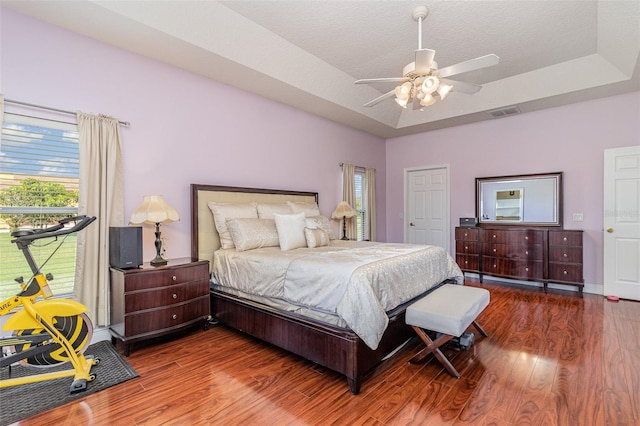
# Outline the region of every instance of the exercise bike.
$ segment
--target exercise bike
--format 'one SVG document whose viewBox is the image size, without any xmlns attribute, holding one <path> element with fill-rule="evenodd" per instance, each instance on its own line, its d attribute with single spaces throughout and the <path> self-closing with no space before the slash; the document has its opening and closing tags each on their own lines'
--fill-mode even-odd
<svg viewBox="0 0 640 426">
<path fill-rule="evenodd" d="M 86 314 L 87 308 L 79 302 L 66 299 L 48 299 L 53 295 L 48 283 L 54 277 L 50 274 L 43 275 L 29 248 L 33 241 L 44 238 L 59 238 L 82 230 L 94 221 L 96 217 L 78 216 L 61 220 L 57 224 L 44 229 L 20 230 L 11 233 L 12 241 L 23 254 L 32 272 L 32 277 L 25 284 L 23 276 L 15 279 L 22 289 L 18 294 L 0 302 L 0 317 L 9 314 L 16 308 L 21 307 L 7 320 L 2 329 L 13 331 L 13 336 L 0 338 L 0 345 L 2 352 L 0 359 L 0 368 L 9 368 L 9 379 L 0 380 L 0 388 L 57 379 L 74 376 L 70 389 L 71 394 L 87 390 L 87 382 L 93 381 L 96 376 L 90 372 L 92 366 L 99 364 L 99 360 L 82 354 L 89 344 L 93 333 L 93 327 L 90 319 Z M 70 361 L 72 368 L 67 370 L 11 378 L 11 366 L 16 363 L 30 367 L 49 367 Z M 51 258 L 64 242 L 64 237 L 44 264 Z M 64 227 L 71 222 L 76 222 L 72 227 Z M 44 300 L 36 301 L 41 296 Z"/>
</svg>

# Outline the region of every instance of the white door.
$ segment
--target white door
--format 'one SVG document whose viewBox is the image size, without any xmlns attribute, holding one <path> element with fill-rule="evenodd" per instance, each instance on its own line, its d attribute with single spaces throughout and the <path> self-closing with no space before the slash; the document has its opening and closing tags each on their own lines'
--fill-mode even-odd
<svg viewBox="0 0 640 426">
<path fill-rule="evenodd" d="M 605 295 L 612 295 L 627 299 L 640 300 L 640 145 L 622 148 L 610 149 L 604 151 L 604 287 Z"/>
<path fill-rule="evenodd" d="M 434 245 L 443 246 L 448 252 L 450 247 L 449 202 L 449 171 L 448 166 L 438 166 L 438 167 L 409 170 L 405 172 L 406 191 L 407 197 L 405 213 L 405 241 L 409 243 Z"/>
</svg>

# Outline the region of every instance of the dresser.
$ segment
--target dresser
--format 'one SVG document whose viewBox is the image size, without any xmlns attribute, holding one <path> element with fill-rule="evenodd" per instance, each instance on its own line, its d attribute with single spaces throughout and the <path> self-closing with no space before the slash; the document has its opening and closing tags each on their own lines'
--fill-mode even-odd
<svg viewBox="0 0 640 426">
<path fill-rule="evenodd" d="M 110 330 L 112 341 L 121 340 L 125 348 L 125 355 L 129 355 L 131 345 L 136 342 L 181 331 L 198 324 L 206 328 L 210 312 L 209 293 L 209 261 L 200 261 L 189 258 L 169 260 L 167 266 L 155 267 L 145 263 L 140 268 L 130 269 L 110 268 L 111 302 L 111 321 Z"/>
<path fill-rule="evenodd" d="M 456 260 L 463 272 L 478 273 L 481 281 L 484 275 L 520 280 L 536 281 L 542 283 L 546 293 L 549 282 L 577 286 L 581 295 L 583 288 L 583 267 L 582 230 L 568 230 L 536 228 L 488 227 L 457 227 L 455 231 L 456 239 Z"/>
</svg>

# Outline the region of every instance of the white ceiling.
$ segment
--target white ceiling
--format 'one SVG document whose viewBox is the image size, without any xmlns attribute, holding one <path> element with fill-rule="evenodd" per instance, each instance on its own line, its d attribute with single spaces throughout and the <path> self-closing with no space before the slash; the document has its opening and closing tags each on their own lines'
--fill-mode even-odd
<svg viewBox="0 0 640 426">
<path fill-rule="evenodd" d="M 493 118 L 486 112 L 514 105 L 525 112 L 606 96 L 640 90 L 640 1 L 543 0 L 393 1 L 276 1 L 2 1 L 3 6 L 139 54 L 156 59 L 385 138 L 420 132 Z M 411 15 L 414 7 L 425 4 L 430 11 L 423 24 L 422 47 L 436 50 L 436 60 L 440 68 L 491 53 L 501 57 L 499 65 L 452 77 L 484 86 L 475 96 L 453 92 L 443 101 L 419 111 L 401 108 L 390 98 L 371 108 L 362 107 L 364 103 L 392 89 L 395 84 L 354 85 L 356 78 L 401 77 L 403 67 L 413 59 L 418 43 L 418 25 Z"/>
</svg>

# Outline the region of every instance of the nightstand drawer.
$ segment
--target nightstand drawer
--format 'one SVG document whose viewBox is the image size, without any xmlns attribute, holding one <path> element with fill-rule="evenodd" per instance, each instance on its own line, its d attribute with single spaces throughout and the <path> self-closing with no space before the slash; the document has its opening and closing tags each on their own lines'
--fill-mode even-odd
<svg viewBox="0 0 640 426">
<path fill-rule="evenodd" d="M 165 287 L 158 289 L 141 291 L 125 294 L 125 304 L 127 312 L 132 313 L 137 311 L 166 306 L 183 302 L 196 298 L 207 293 L 209 285 L 208 281 L 202 280 L 198 282 L 189 282 L 172 286 Z"/>
<path fill-rule="evenodd" d="M 125 315 L 125 327 L 128 337 L 134 338 L 145 333 L 152 333 L 156 334 L 160 331 L 168 329 L 181 327 L 193 320 L 204 321 L 205 316 L 209 315 L 209 295 L 191 301 L 187 303 L 172 305 L 162 308 L 153 310 L 145 311 Z"/>
<path fill-rule="evenodd" d="M 196 279 L 200 279 L 204 276 L 208 276 L 208 266 L 204 264 L 186 267 L 177 267 L 169 269 L 162 269 L 155 271 L 146 271 L 143 273 L 133 273 L 126 277 L 125 292 L 161 287 L 184 283 Z"/>
</svg>

